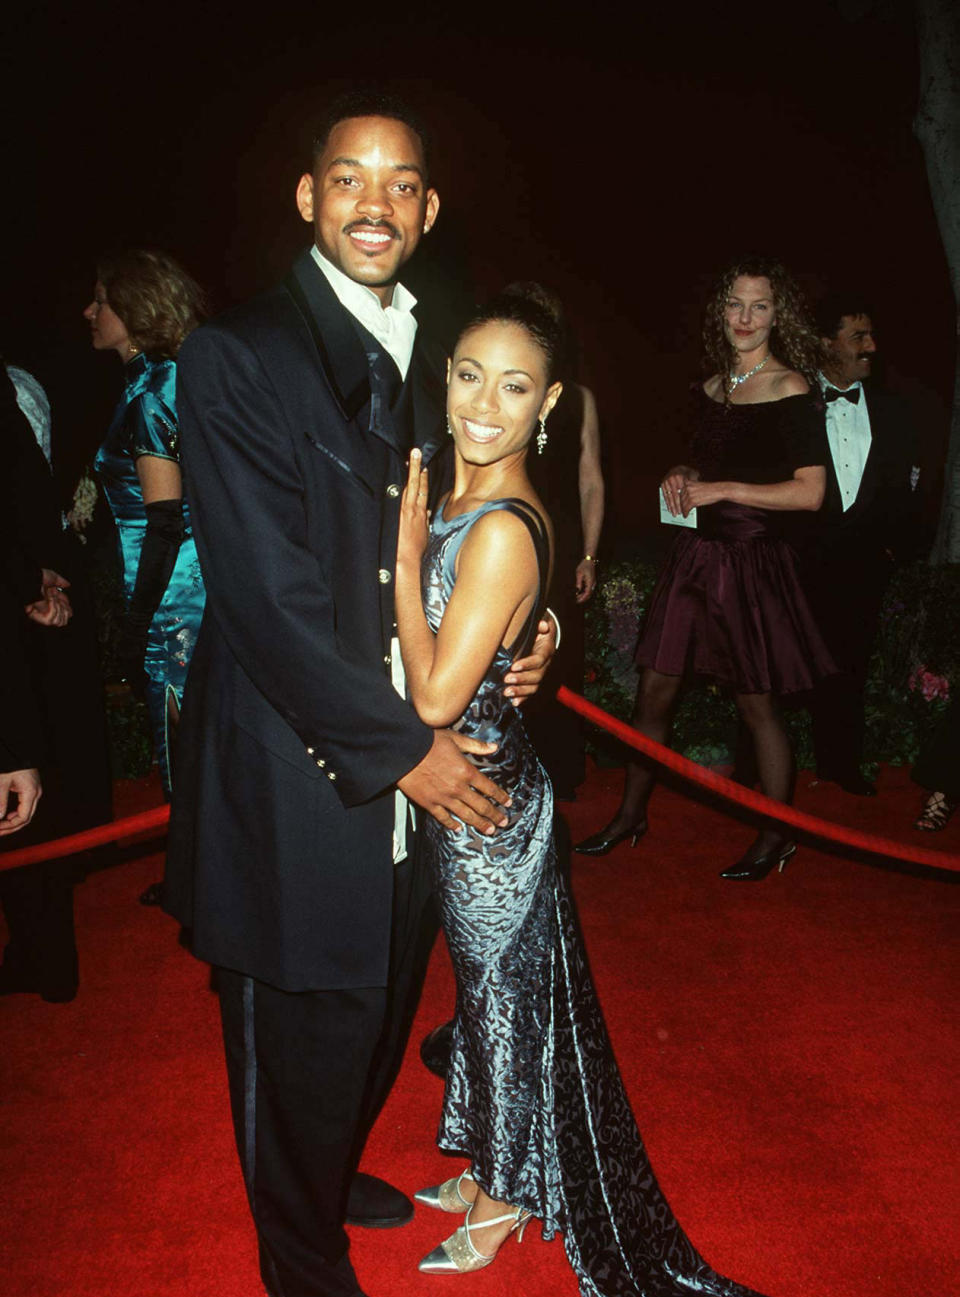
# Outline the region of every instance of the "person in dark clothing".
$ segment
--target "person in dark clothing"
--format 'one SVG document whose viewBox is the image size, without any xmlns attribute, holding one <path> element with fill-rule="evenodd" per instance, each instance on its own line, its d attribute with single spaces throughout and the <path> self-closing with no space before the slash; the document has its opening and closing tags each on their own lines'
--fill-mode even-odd
<svg viewBox="0 0 960 1297">
<path fill-rule="evenodd" d="M 412 297 L 398 280 L 404 265 L 438 214 L 422 127 L 406 106 L 380 96 L 356 96 L 333 106 L 316 134 L 311 168 L 300 178 L 296 201 L 314 237 L 281 284 L 191 333 L 178 357 L 178 396 L 185 478 L 208 599 L 184 697 L 163 906 L 193 932 L 193 953 L 216 966 L 235 1134 L 260 1250 L 261 1277 L 272 1297 L 361 1297 L 343 1222 L 386 1227 L 410 1220 L 413 1206 L 401 1192 L 357 1168 L 363 1144 L 394 1073 L 422 970 L 421 922 L 431 883 L 418 864 L 407 799 L 454 831 L 458 820 L 489 834 L 505 821 L 502 792 L 464 757 L 490 747 L 423 724 L 404 700 L 394 620 L 396 541 L 405 459 L 415 439 L 429 459 L 444 446 L 442 361 L 419 338 Z"/>
<path fill-rule="evenodd" d="M 922 747 L 912 773 L 915 782 L 931 791 L 915 824 L 915 828 L 928 832 L 943 830 L 960 804 L 960 698 L 955 696 L 949 708 Z"/>
<path fill-rule="evenodd" d="M 4 712 L 3 759 L 7 771 L 40 768 L 45 797 L 39 813 L 19 829 L 16 848 L 98 824 L 110 817 L 110 788 L 102 710 L 90 701 L 99 689 L 93 620 L 81 575 L 71 560 L 70 544 L 63 534 L 49 467 L 30 426 L 18 406 L 13 385 L 5 371 L 0 376 L 0 439 L 5 467 L 0 488 L 0 585 L 4 604 L 3 676 L 16 695 Z M 72 1000 L 78 985 L 78 965 L 73 926 L 73 889 L 77 865 L 71 860 L 0 871 L 0 892 L 10 936 L 0 973 L 0 993 L 37 992 L 49 1001 Z M 11 721 L 11 738 L 5 725 L 17 708 L 29 710 L 29 726 Z M 0 844 L 0 852 L 13 848 L 6 838 Z"/>
<path fill-rule="evenodd" d="M 816 381 L 824 404 L 828 447 L 825 500 L 802 545 L 802 575 L 817 622 L 839 672 L 818 682 L 810 703 L 818 778 L 835 782 L 852 795 L 873 796 L 876 788 L 861 773 L 865 721 L 864 694 L 868 666 L 877 630 L 883 597 L 896 561 L 916 556 L 918 530 L 916 489 L 919 477 L 915 431 L 907 403 L 869 381 L 877 348 L 870 308 L 862 298 L 849 292 L 825 297 L 815 313 L 824 358 Z"/>
<path fill-rule="evenodd" d="M 596 401 L 590 389 L 567 380 L 551 420 L 548 442 L 541 453 L 531 453 L 527 471 L 555 526 L 556 552 L 548 600 L 564 631 L 551 671 L 549 686 L 524 705 L 524 721 L 540 759 L 550 777 L 557 800 L 572 800 L 585 775 L 583 727 L 580 717 L 556 701 L 555 692 L 561 684 L 580 694 L 583 690 L 585 632 L 582 606 L 592 597 L 597 582 L 597 556 L 604 513 L 604 485 L 600 456 L 600 432 Z"/>
</svg>

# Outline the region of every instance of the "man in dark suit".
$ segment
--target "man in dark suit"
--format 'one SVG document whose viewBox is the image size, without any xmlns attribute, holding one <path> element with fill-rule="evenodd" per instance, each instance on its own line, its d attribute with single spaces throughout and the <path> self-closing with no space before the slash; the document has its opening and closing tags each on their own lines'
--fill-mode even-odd
<svg viewBox="0 0 960 1297">
<path fill-rule="evenodd" d="M 75 787 L 74 770 L 90 763 L 78 746 L 84 739 L 63 722 L 69 706 L 62 684 L 66 656 L 78 645 L 67 588 L 71 583 L 59 573 L 66 555 L 50 468 L 27 420 L 19 408 L 14 387 L 5 369 L 0 365 L 0 447 L 4 469 L 0 477 L 0 727 L 0 801 L 0 862 L 5 852 L 87 826 L 76 819 L 83 809 Z M 74 863 L 71 859 L 0 871 L 0 897 L 10 934 L 0 969 L 0 994 L 38 993 L 47 1001 L 72 1001 L 79 985 L 73 914 Z M 46 795 L 42 813 L 34 819 L 40 767 Z M 109 818 L 109 804 L 97 808 L 99 821 Z M 13 843 L 6 834 L 27 830 Z M 14 807 L 10 792 L 21 798 Z"/>
<path fill-rule="evenodd" d="M 429 462 L 443 443 L 443 369 L 417 339 L 412 297 L 398 281 L 401 268 L 436 218 L 439 200 L 430 182 L 423 129 L 403 104 L 360 97 L 336 104 L 315 139 L 313 168 L 299 182 L 296 201 L 316 240 L 280 286 L 194 332 L 179 353 L 179 399 L 186 484 L 209 598 L 185 695 L 179 742 L 180 779 L 173 807 L 164 905 L 193 933 L 194 952 L 216 966 L 236 1137 L 260 1246 L 261 1274 L 272 1297 L 358 1297 L 342 1223 L 401 1224 L 413 1214 L 407 1198 L 381 1181 L 354 1174 L 364 1140 L 395 1073 L 425 957 L 422 918 L 431 887 L 417 867 L 408 799 L 457 832 L 455 817 L 489 834 L 501 824 L 503 795 L 463 755 L 488 749 L 457 735 L 429 730 L 406 703 L 394 623 L 393 577 L 400 497 L 413 437 Z"/>
<path fill-rule="evenodd" d="M 39 769 L 43 754 L 42 722 L 31 691 L 23 687 L 23 679 L 27 669 L 23 628 L 25 620 L 23 605 L 8 581 L 5 562 L 0 575 L 0 644 L 3 650 L 3 668 L 0 672 L 0 817 L 0 837 L 12 834 L 25 827 L 33 818 L 41 793 Z"/>
<path fill-rule="evenodd" d="M 810 596 L 823 635 L 840 672 L 822 681 L 814 692 L 811 705 L 818 777 L 834 781 L 852 795 L 873 796 L 876 788 L 860 772 L 865 727 L 864 694 L 868 667 L 884 594 L 895 560 L 913 556 L 916 546 L 916 441 L 909 411 L 901 399 L 869 382 L 876 348 L 870 309 L 859 296 L 838 294 L 825 298 L 816 315 L 824 355 L 819 383 L 825 406 L 826 432 L 830 450 L 825 501 L 813 525 L 805 563 Z"/>
</svg>

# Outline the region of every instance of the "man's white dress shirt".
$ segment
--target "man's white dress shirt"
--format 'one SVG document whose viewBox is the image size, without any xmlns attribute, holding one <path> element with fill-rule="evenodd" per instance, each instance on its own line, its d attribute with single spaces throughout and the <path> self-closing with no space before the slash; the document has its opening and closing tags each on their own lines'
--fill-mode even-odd
<svg viewBox="0 0 960 1297">
<path fill-rule="evenodd" d="M 857 498 L 871 444 L 872 436 L 865 392 L 859 381 L 844 389 L 838 389 L 820 372 L 818 378 L 823 393 L 829 388 L 860 393 L 856 405 L 843 396 L 826 403 L 826 431 L 844 511 L 848 510 Z"/>
<path fill-rule="evenodd" d="M 402 378 L 407 377 L 416 335 L 417 321 L 411 312 L 417 300 L 399 283 L 395 285 L 391 304 L 385 308 L 372 290 L 353 281 L 321 254 L 315 244 L 311 250 L 313 258 L 341 303 L 379 342 L 396 363 Z M 415 811 L 399 788 L 395 794 L 395 811 L 393 841 L 393 858 L 396 865 L 406 858 L 408 810 L 411 821 L 415 826 Z M 401 697 L 406 698 L 406 682 L 398 638 L 394 636 L 391 641 L 391 679 L 394 687 Z"/>
</svg>

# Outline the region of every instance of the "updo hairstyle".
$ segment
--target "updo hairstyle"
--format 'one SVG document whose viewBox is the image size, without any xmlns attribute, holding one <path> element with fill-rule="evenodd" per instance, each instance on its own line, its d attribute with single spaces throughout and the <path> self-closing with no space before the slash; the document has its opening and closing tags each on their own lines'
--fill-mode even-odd
<svg viewBox="0 0 960 1297">
<path fill-rule="evenodd" d="M 482 325 L 493 322 L 513 323 L 524 329 L 545 354 L 548 386 L 555 381 L 564 355 L 566 332 L 559 300 L 535 281 L 511 283 L 474 312 L 460 331 L 458 342 L 469 332 Z"/>
<path fill-rule="evenodd" d="M 123 322 L 132 343 L 150 356 L 174 359 L 186 336 L 199 322 L 205 312 L 204 296 L 199 286 L 175 259 L 163 252 L 137 249 L 121 252 L 103 259 L 97 269 L 97 278 L 104 288 L 109 306 Z"/>
</svg>

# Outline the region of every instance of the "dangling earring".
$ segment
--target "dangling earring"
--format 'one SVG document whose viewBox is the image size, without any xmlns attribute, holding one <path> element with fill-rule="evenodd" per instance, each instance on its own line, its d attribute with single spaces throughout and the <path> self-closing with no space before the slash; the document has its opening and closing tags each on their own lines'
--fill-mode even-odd
<svg viewBox="0 0 960 1297">
<path fill-rule="evenodd" d="M 547 444 L 548 438 L 545 426 L 545 418 L 541 418 L 539 422 L 539 431 L 536 437 L 537 453 L 542 455 Z"/>
<path fill-rule="evenodd" d="M 452 427 L 450 423 L 449 416 L 446 416 L 446 428 L 448 435 L 453 435 Z"/>
<path fill-rule="evenodd" d="M 129 359 L 132 359 L 140 353 L 140 348 L 133 343 L 128 341 Z"/>
</svg>

